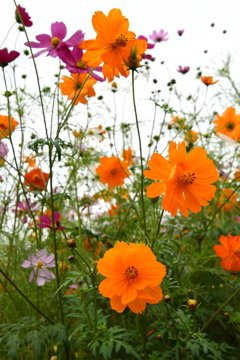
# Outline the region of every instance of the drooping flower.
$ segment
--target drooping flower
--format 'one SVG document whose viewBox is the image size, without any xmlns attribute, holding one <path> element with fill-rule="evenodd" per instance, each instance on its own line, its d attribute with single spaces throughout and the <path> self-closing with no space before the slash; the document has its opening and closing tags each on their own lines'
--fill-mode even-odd
<svg viewBox="0 0 240 360">
<path fill-rule="evenodd" d="M 74 47 L 71 51 L 66 45 L 62 45 L 60 53 L 59 51 L 59 58 L 66 64 L 66 68 L 68 69 L 70 73 L 82 73 L 87 74 L 93 69 L 87 65 L 83 60 L 83 51 L 77 47 Z M 93 72 L 92 71 L 91 76 L 92 77 L 98 81 L 105 81 L 105 79 L 101 77 Z M 95 71 L 102 72 L 102 67 L 95 67 L 94 69 Z"/>
<path fill-rule="evenodd" d="M 25 27 L 31 27 L 33 24 L 34 23 L 30 20 L 31 18 L 24 8 L 19 5 L 18 5 L 16 10 L 15 11 L 15 18 L 17 22 L 17 23 L 22 24 L 22 21 Z"/>
<path fill-rule="evenodd" d="M 38 207 L 38 203 L 36 201 L 35 203 L 31 203 L 30 199 L 28 199 L 28 203 L 26 200 L 22 202 L 19 201 L 17 204 L 15 209 L 12 209 L 12 212 L 16 213 L 17 218 L 18 217 L 22 217 L 22 222 L 23 224 L 27 223 L 27 216 L 30 216 L 31 212 L 30 214 L 29 204 L 32 212 L 35 212 L 37 207 Z"/>
<path fill-rule="evenodd" d="M 218 180 L 218 173 L 214 165 L 212 160 L 208 159 L 206 151 L 200 147 L 195 148 L 187 155 L 185 142 L 177 143 L 171 142 L 169 146 L 169 162 L 158 153 L 154 153 L 148 164 L 151 170 L 145 170 L 144 175 L 150 179 L 159 181 L 148 186 L 146 195 L 151 198 L 157 197 L 163 194 L 162 205 L 163 209 L 171 213 L 172 217 L 176 215 L 178 209 L 186 218 L 188 215 L 188 209 L 195 213 L 201 211 L 202 206 L 206 206 L 213 197 L 216 190 L 215 186 L 210 184 Z"/>
<path fill-rule="evenodd" d="M 109 158 L 105 156 L 101 158 L 100 157 L 100 161 L 101 165 L 98 166 L 95 171 L 100 177 L 100 182 L 104 184 L 108 184 L 108 187 L 112 189 L 113 188 L 124 184 L 124 179 L 128 177 L 131 173 L 127 170 L 128 166 L 128 165 L 125 161 L 121 161 L 118 157 L 113 156 Z"/>
<path fill-rule="evenodd" d="M 196 142 L 198 139 L 198 137 L 199 133 L 192 130 L 190 130 L 186 132 L 185 135 L 185 141 L 192 143 Z"/>
<path fill-rule="evenodd" d="M 182 35 L 184 31 L 185 30 L 178 30 L 177 32 L 179 36 L 183 36 Z"/>
<path fill-rule="evenodd" d="M 216 116 L 216 120 L 213 121 L 214 124 L 216 124 L 215 131 L 219 136 L 219 133 L 223 134 L 234 140 L 240 139 L 240 114 L 236 114 L 236 110 L 232 107 L 228 107 L 223 113 L 221 117 L 218 113 Z"/>
<path fill-rule="evenodd" d="M 2 140 L 1 142 L 0 140 L 0 166 L 4 166 L 5 160 L 9 151 L 7 144 Z"/>
<path fill-rule="evenodd" d="M 207 86 L 215 84 L 220 80 L 215 81 L 214 83 L 213 78 L 214 77 L 208 76 L 201 76 L 200 78 L 203 83 Z"/>
<path fill-rule="evenodd" d="M 179 73 L 186 74 L 188 71 L 189 73 L 190 67 L 188 66 L 183 66 L 185 67 L 179 66 L 177 70 Z"/>
<path fill-rule="evenodd" d="M 162 298 L 162 289 L 159 287 L 166 273 L 165 265 L 157 261 L 155 256 L 149 247 L 144 245 L 137 245 L 133 243 L 128 244 L 124 242 L 118 242 L 114 247 L 106 252 L 103 258 L 96 262 L 99 264 L 97 266 L 99 273 L 106 277 L 99 285 L 99 292 L 105 297 L 111 298 L 110 299 L 111 308 L 122 313 L 127 306 L 135 313 L 142 313 L 145 309 L 147 303 L 152 304 L 158 303 Z"/>
<path fill-rule="evenodd" d="M 52 222 L 52 217 L 50 216 L 44 215 L 40 216 L 40 223 L 36 224 L 41 228 L 48 228 L 52 230 L 54 226 L 55 231 L 59 230 L 61 231 L 65 230 L 65 227 L 61 226 L 59 221 L 61 217 L 60 213 L 54 212 L 54 225 Z"/>
<path fill-rule="evenodd" d="M 84 55 L 83 60 L 86 61 L 89 66 L 94 67 L 98 66 L 103 62 L 104 64 L 102 70 L 105 78 L 107 78 L 109 82 L 113 81 L 115 75 L 119 78 L 119 74 L 126 77 L 130 74 L 125 63 L 128 60 L 131 50 L 137 47 L 137 56 L 139 61 L 142 59 L 140 54 L 144 53 L 147 47 L 146 41 L 142 39 L 135 39 L 136 35 L 132 32 L 128 31 L 129 26 L 129 22 L 127 18 L 123 16 L 120 9 L 112 9 L 107 16 L 100 11 L 95 12 L 92 19 L 92 23 L 97 35 L 96 40 L 88 40 L 81 43 L 79 47 L 88 51 Z"/>
<path fill-rule="evenodd" d="M 106 132 L 100 124 L 98 127 L 88 129 L 84 135 L 85 137 L 89 137 L 93 139 L 99 140 L 99 142 L 102 142 L 104 139 L 104 134 L 106 134 Z"/>
<path fill-rule="evenodd" d="M 220 241 L 222 245 L 216 245 L 213 247 L 216 253 L 216 255 L 222 258 L 221 265 L 225 270 L 236 271 L 234 272 L 240 271 L 240 236 L 234 236 L 229 233 L 227 237 L 223 235 L 220 236 L 219 241 Z"/>
<path fill-rule="evenodd" d="M 47 256 L 47 250 L 43 249 L 37 251 L 37 255 L 31 254 L 28 256 L 28 260 L 26 260 L 20 265 L 24 268 L 34 267 L 33 268 L 33 269 L 31 273 L 30 272 L 29 283 L 30 281 L 31 283 L 36 275 L 36 282 L 38 286 L 42 286 L 46 283 L 44 282 L 49 282 L 55 278 L 55 275 L 47 268 L 55 267 L 54 256 L 54 254 L 49 254 L 51 255 Z"/>
<path fill-rule="evenodd" d="M 29 172 L 25 173 L 24 177 L 25 179 L 23 185 L 25 186 L 29 186 L 29 190 L 32 191 L 37 191 L 35 190 L 42 191 L 46 189 L 46 188 L 49 175 L 48 173 L 42 172 L 42 170 L 38 168 L 37 168 L 35 169 L 34 169 Z"/>
<path fill-rule="evenodd" d="M 85 96 L 87 96 L 91 97 L 96 95 L 93 85 L 97 82 L 95 78 L 89 77 L 80 92 L 79 94 L 79 91 L 82 85 L 87 77 L 87 74 L 83 74 L 78 73 L 74 74 L 71 74 L 71 78 L 67 76 L 62 76 L 63 83 L 62 81 L 59 85 L 59 87 L 63 95 L 68 95 L 68 99 L 71 100 L 76 106 L 80 101 L 83 105 L 87 103 Z"/>
<path fill-rule="evenodd" d="M 62 45 L 66 45 L 68 47 L 74 47 L 84 40 L 84 33 L 80 30 L 76 31 L 67 41 L 63 41 L 67 34 L 67 30 L 66 25 L 62 22 L 56 22 L 51 25 L 51 36 L 46 34 L 41 34 L 36 36 L 37 42 L 33 42 L 23 44 L 32 48 L 45 48 L 33 55 L 36 57 L 44 53 L 44 52 L 48 52 L 47 56 L 56 57 L 58 56 L 61 49 Z"/>
<path fill-rule="evenodd" d="M 217 202 L 217 207 L 227 212 L 234 209 L 236 207 L 238 207 L 237 196 L 236 192 L 233 190 L 229 188 L 224 188 L 226 189 L 222 189 L 221 192 L 218 203 Z"/>
<path fill-rule="evenodd" d="M 10 63 L 16 59 L 20 54 L 20 53 L 16 51 L 12 51 L 8 52 L 8 50 L 4 48 L 0 50 L 0 67 L 4 68 L 5 67 Z"/>
<path fill-rule="evenodd" d="M 19 123 L 12 117 L 10 117 L 6 115 L 0 115 L 0 138 L 4 138 L 9 136 L 15 129 Z"/>
<path fill-rule="evenodd" d="M 128 166 L 132 165 L 133 163 L 133 152 L 131 148 L 129 146 L 128 149 L 124 149 L 121 156 L 122 156 L 123 160 L 127 162 Z"/>
<path fill-rule="evenodd" d="M 170 38 L 167 38 L 168 32 L 166 32 L 162 29 L 158 32 L 154 30 L 152 34 L 153 35 L 149 35 L 150 39 L 155 43 L 165 41 L 166 41 Z"/>
</svg>

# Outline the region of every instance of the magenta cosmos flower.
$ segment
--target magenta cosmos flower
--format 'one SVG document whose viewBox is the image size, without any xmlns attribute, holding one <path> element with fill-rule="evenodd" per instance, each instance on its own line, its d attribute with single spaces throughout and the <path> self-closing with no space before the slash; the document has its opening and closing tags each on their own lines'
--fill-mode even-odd
<svg viewBox="0 0 240 360">
<path fill-rule="evenodd" d="M 82 59 L 83 55 L 83 51 L 77 47 L 75 47 L 71 50 L 65 45 L 61 46 L 61 50 L 58 55 L 61 60 L 66 64 L 66 68 L 68 69 L 70 73 L 89 73 L 92 69 L 91 67 L 87 66 L 87 65 Z M 90 76 L 94 78 L 98 81 L 105 81 L 105 79 L 104 78 L 99 76 L 93 72 Z M 102 67 L 95 67 L 95 71 L 103 72 L 102 71 Z"/>
<path fill-rule="evenodd" d="M 25 268 L 33 267 L 33 269 L 31 273 L 30 272 L 29 283 L 30 281 L 31 283 L 36 275 L 36 282 L 38 286 L 42 286 L 46 283 L 44 282 L 49 282 L 55 278 L 55 275 L 47 268 L 55 267 L 54 256 L 54 254 L 49 254 L 51 255 L 47 256 L 47 250 L 43 249 L 37 251 L 37 256 L 32 255 L 34 254 L 29 254 L 28 258 L 29 259 L 24 261 L 21 265 L 24 269 Z"/>
<path fill-rule="evenodd" d="M 147 49 L 153 49 L 155 46 L 155 44 L 148 43 L 148 39 L 145 36 L 141 35 L 136 39 L 142 39 L 146 41 L 147 43 Z M 155 60 L 154 56 L 153 58 L 152 55 L 148 54 L 143 53 L 145 54 L 141 54 L 141 56 L 143 59 L 147 59 L 153 61 Z"/>
<path fill-rule="evenodd" d="M 47 56 L 56 57 L 58 56 L 61 49 L 62 45 L 66 45 L 68 47 L 73 47 L 77 45 L 84 40 L 84 36 L 83 31 L 79 30 L 72 35 L 67 41 L 63 41 L 67 34 L 67 28 L 63 22 L 56 22 L 51 25 L 51 36 L 46 34 L 41 34 L 35 37 L 39 43 L 35 42 L 25 43 L 26 46 L 30 46 L 33 48 L 45 48 L 34 55 L 35 58 L 45 52 L 48 52 Z"/>
<path fill-rule="evenodd" d="M 179 73 L 186 74 L 188 71 L 189 73 L 190 67 L 188 66 L 183 66 L 185 67 L 179 66 L 177 70 Z"/>
<path fill-rule="evenodd" d="M 167 38 L 168 32 L 165 33 L 163 29 L 162 28 L 159 32 L 153 31 L 152 35 L 149 35 L 150 39 L 154 42 L 156 43 L 159 42 L 166 41 L 170 38 Z"/>
<path fill-rule="evenodd" d="M 17 6 L 18 10 L 16 8 L 15 13 L 15 18 L 17 22 L 17 23 L 22 24 L 23 21 L 23 23 L 25 27 L 31 27 L 33 24 L 34 23 L 30 20 L 31 18 L 27 12 L 25 10 L 25 8 L 24 8 L 19 5 Z M 21 19 L 20 17 L 21 14 Z M 20 16 L 19 14 L 20 12 Z M 21 20 L 22 17 L 22 21 Z"/>
<path fill-rule="evenodd" d="M 40 228 L 48 228 L 52 230 L 54 226 L 55 229 L 55 231 L 60 230 L 62 231 L 65 230 L 65 227 L 61 226 L 59 221 L 61 217 L 60 213 L 54 212 L 54 225 L 52 223 L 52 218 L 50 216 L 44 215 L 40 217 L 40 222 L 41 223 L 37 224 Z"/>
<path fill-rule="evenodd" d="M 185 30 L 178 30 L 177 32 L 179 36 L 183 36 L 182 35 L 184 31 Z"/>
<path fill-rule="evenodd" d="M 8 50 L 4 48 L 0 50 L 0 67 L 5 67 L 11 62 L 15 60 L 20 54 L 20 53 L 16 51 L 12 51 L 8 52 Z"/>
<path fill-rule="evenodd" d="M 18 202 L 16 208 L 11 210 L 13 211 L 12 212 L 16 213 L 17 218 L 18 217 L 22 217 L 22 223 L 25 224 L 27 223 L 27 216 L 31 216 L 31 213 L 28 204 L 29 202 L 30 207 L 32 211 L 32 212 L 36 212 L 37 209 L 39 205 L 37 202 L 33 203 L 32 204 L 29 198 L 27 203 L 26 199 L 24 202 Z"/>
<path fill-rule="evenodd" d="M 0 159 L 1 160 L 7 159 L 6 158 L 9 151 L 7 144 L 2 140 L 0 142 L 0 157 L 3 159 Z"/>
</svg>

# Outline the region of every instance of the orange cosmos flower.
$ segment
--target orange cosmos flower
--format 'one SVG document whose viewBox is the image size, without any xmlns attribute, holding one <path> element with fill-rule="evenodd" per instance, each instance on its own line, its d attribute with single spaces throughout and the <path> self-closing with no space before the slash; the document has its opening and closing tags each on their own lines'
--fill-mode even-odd
<svg viewBox="0 0 240 360">
<path fill-rule="evenodd" d="M 62 76 L 63 83 L 62 81 L 59 85 L 59 87 L 63 95 L 68 95 L 68 99 L 72 100 L 72 101 L 76 106 L 80 101 L 83 105 L 84 104 L 88 103 L 85 97 L 86 95 L 90 97 L 95 96 L 95 89 L 94 91 L 93 86 L 97 81 L 97 80 L 91 77 L 88 78 L 85 84 L 80 93 L 79 92 L 80 89 L 87 76 L 87 74 L 82 74 L 76 73 L 78 74 L 71 74 L 71 78 L 67 76 Z"/>
<path fill-rule="evenodd" d="M 99 273 L 106 277 L 100 284 L 99 289 L 100 293 L 105 297 L 111 298 L 110 299 L 111 308 L 122 313 L 127 306 L 135 313 L 141 313 L 146 307 L 146 303 L 154 304 L 158 303 L 162 298 L 162 291 L 159 286 L 166 273 L 166 270 L 164 265 L 156 260 L 156 258 L 149 247 L 141 244 L 137 245 L 133 243 L 127 244 L 124 242 L 118 242 L 114 247 L 106 252 L 103 258 L 99 260 L 97 265 Z"/>
<path fill-rule="evenodd" d="M 37 168 L 38 169 L 34 169 L 24 175 L 25 179 L 24 183 L 22 184 L 25 186 L 29 186 L 29 190 L 32 191 L 38 190 L 41 191 L 45 190 L 46 188 L 49 175 L 48 173 L 44 173 L 41 169 Z"/>
<path fill-rule="evenodd" d="M 215 130 L 218 136 L 218 133 L 221 133 L 229 137 L 234 140 L 239 139 L 240 139 L 240 114 L 236 114 L 236 112 L 235 108 L 231 107 L 229 107 L 223 112 L 222 116 L 218 115 L 216 115 L 217 119 L 212 123 L 216 124 Z"/>
<path fill-rule="evenodd" d="M 235 191 L 229 188 L 227 188 L 221 190 L 221 194 L 219 200 L 217 204 L 217 207 L 222 209 L 227 212 L 234 209 L 238 204 L 237 199 L 237 195 Z"/>
<path fill-rule="evenodd" d="M 234 174 L 234 180 L 236 181 L 240 181 L 240 170 L 236 170 Z"/>
<path fill-rule="evenodd" d="M 215 84 L 220 80 L 218 80 L 214 82 L 213 81 L 213 77 L 209 76 L 201 76 L 201 80 L 204 84 L 208 86 L 211 85 Z"/>
<path fill-rule="evenodd" d="M 199 133 L 192 130 L 190 130 L 186 132 L 185 135 L 185 141 L 192 143 L 196 142 L 198 139 L 198 137 Z"/>
<path fill-rule="evenodd" d="M 112 216 L 118 216 L 119 212 L 120 205 L 116 204 L 118 205 L 111 204 L 111 208 L 108 210 L 108 214 Z"/>
<path fill-rule="evenodd" d="M 123 150 L 122 155 L 121 155 L 124 161 L 126 161 L 128 165 L 129 166 L 133 164 L 132 157 L 133 159 L 133 153 L 131 148 L 129 146 L 127 150 Z"/>
<path fill-rule="evenodd" d="M 169 146 L 169 162 L 158 153 L 154 153 L 148 164 L 151 170 L 145 170 L 144 175 L 148 178 L 154 180 L 161 180 L 161 182 L 154 183 L 147 187 L 147 197 L 154 198 L 164 194 L 162 205 L 163 209 L 171 213 L 172 217 L 176 215 L 178 208 L 186 218 L 187 217 L 189 208 L 194 214 L 200 211 L 202 206 L 206 206 L 213 197 L 216 190 L 215 186 L 210 184 L 218 180 L 218 173 L 214 165 L 212 160 L 208 159 L 206 151 L 200 147 L 194 148 L 187 156 L 185 141 L 178 144 L 171 142 Z"/>
<path fill-rule="evenodd" d="M 27 163 L 28 164 L 27 169 L 30 168 L 36 168 L 36 160 L 34 154 L 31 154 L 29 157 L 25 156 L 22 158 L 24 159 L 24 163 Z"/>
<path fill-rule="evenodd" d="M 79 45 L 80 48 L 88 51 L 83 55 L 83 59 L 89 66 L 94 67 L 99 66 L 103 61 L 104 63 L 102 70 L 105 78 L 110 82 L 114 79 L 114 76 L 119 77 L 119 73 L 125 77 L 129 75 L 126 64 L 130 55 L 133 51 L 137 52 L 136 56 L 139 62 L 142 59 L 140 55 L 146 51 L 147 47 L 147 42 L 142 39 L 135 39 L 136 35 L 132 32 L 128 31 L 129 27 L 129 22 L 127 18 L 123 16 L 121 10 L 114 8 L 109 13 L 107 17 L 103 12 L 99 11 L 95 12 L 92 19 L 92 23 L 97 35 L 96 39 L 84 41 Z"/>
<path fill-rule="evenodd" d="M 8 137 L 15 129 L 18 124 L 19 124 L 13 117 L 9 118 L 9 116 L 0 115 L 0 139 L 3 138 Z"/>
<path fill-rule="evenodd" d="M 113 188 L 124 184 L 124 179 L 128 177 L 130 173 L 127 169 L 128 165 L 125 161 L 121 161 L 118 157 L 113 156 L 109 158 L 105 156 L 100 159 L 100 161 L 101 165 L 98 166 L 95 171 L 100 177 L 100 181 L 104 184 L 108 184 L 108 187 L 112 189 Z"/>
<path fill-rule="evenodd" d="M 227 238 L 225 235 L 220 236 L 219 241 L 220 241 L 222 245 L 216 245 L 213 247 L 216 252 L 216 255 L 222 258 L 221 265 L 225 270 L 238 271 L 240 271 L 240 236 L 234 236 L 229 233 Z"/>
</svg>

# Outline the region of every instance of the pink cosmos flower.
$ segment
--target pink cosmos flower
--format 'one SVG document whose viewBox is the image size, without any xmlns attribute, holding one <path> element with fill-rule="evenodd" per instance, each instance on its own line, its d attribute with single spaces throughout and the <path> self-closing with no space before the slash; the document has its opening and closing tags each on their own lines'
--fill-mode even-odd
<svg viewBox="0 0 240 360">
<path fill-rule="evenodd" d="M 178 30 L 177 32 L 179 36 L 183 36 L 182 35 L 184 31 L 185 30 Z"/>
<path fill-rule="evenodd" d="M 44 215 L 40 217 L 40 222 L 41 223 L 37 224 L 40 228 L 48 228 L 52 230 L 54 226 L 55 230 L 55 231 L 60 230 L 62 231 L 65 230 L 65 227 L 61 226 L 59 221 L 61 216 L 59 213 L 55 212 L 54 213 L 54 225 L 52 223 L 52 218 L 50 216 Z"/>
<path fill-rule="evenodd" d="M 55 267 L 54 256 L 54 254 L 49 254 L 51 255 L 47 256 L 47 250 L 43 249 L 37 251 L 37 256 L 34 256 L 34 254 L 29 254 L 28 258 L 29 259 L 24 261 L 21 265 L 24 269 L 25 268 L 33 267 L 33 269 L 31 273 L 30 272 L 29 283 L 30 281 L 31 283 L 36 275 L 36 282 L 38 286 L 42 286 L 46 283 L 44 282 L 49 282 L 55 278 L 55 275 L 47 268 Z"/>
<path fill-rule="evenodd" d="M 153 61 L 155 60 L 154 56 L 153 58 L 152 55 L 148 54 L 144 54 L 146 53 L 142 54 L 141 53 L 141 57 L 144 59 L 147 59 Z M 155 44 L 152 44 L 147 42 L 147 49 L 153 49 L 155 46 Z M 146 41 L 148 41 L 148 40 L 145 36 L 141 35 L 136 39 L 142 39 Z"/>
<path fill-rule="evenodd" d="M 163 29 L 161 29 L 158 34 L 155 30 L 154 30 L 152 34 L 153 35 L 149 35 L 150 39 L 154 42 L 156 43 L 159 42 L 166 41 L 170 38 L 167 38 L 168 32 L 165 33 Z"/>
<path fill-rule="evenodd" d="M 30 216 L 30 212 L 28 204 L 28 202 L 32 211 L 33 212 L 37 210 L 38 204 L 37 202 L 31 204 L 30 200 L 29 198 L 27 203 L 27 201 L 22 202 L 18 202 L 16 208 L 18 209 L 12 209 L 12 212 L 14 212 L 18 214 L 15 216 L 19 217 L 23 216 L 22 218 L 22 222 L 23 224 L 27 223 L 27 216 Z"/>
<path fill-rule="evenodd" d="M 15 18 L 18 23 L 21 24 L 22 24 L 23 21 L 23 23 L 25 27 L 31 27 L 33 24 L 34 23 L 30 20 L 31 18 L 27 12 L 25 10 L 25 8 L 24 8 L 19 5 L 18 6 L 18 12 L 16 9 L 15 14 Z M 21 17 L 20 19 L 19 13 L 20 12 Z M 22 17 L 22 21 L 21 20 Z"/>
<path fill-rule="evenodd" d="M 33 48 L 45 48 L 34 55 L 35 58 L 45 52 L 48 52 L 47 56 L 56 57 L 58 56 L 61 49 L 62 45 L 66 45 L 68 47 L 72 47 L 76 46 L 84 40 L 84 36 L 83 31 L 79 30 L 72 35 L 67 41 L 63 41 L 67 34 L 67 30 L 66 25 L 62 22 L 56 22 L 51 25 L 51 36 L 46 34 L 41 34 L 35 37 L 39 43 L 35 42 L 25 43 L 26 46 L 30 46 Z"/>
<path fill-rule="evenodd" d="M 68 69 L 70 73 L 89 73 L 92 69 L 91 67 L 87 66 L 87 65 L 82 59 L 83 55 L 83 51 L 77 47 L 75 47 L 71 50 L 65 45 L 61 46 L 61 50 L 58 55 L 61 60 L 66 64 L 66 68 Z M 105 81 L 105 79 L 104 78 L 99 76 L 93 72 L 90 76 L 94 78 L 98 81 Z M 102 67 L 95 67 L 95 71 L 103 72 L 102 71 Z"/>
<path fill-rule="evenodd" d="M 0 162 L 2 157 L 3 160 L 4 158 L 5 160 L 9 151 L 7 144 L 2 140 L 1 142 L 0 140 Z"/>
<path fill-rule="evenodd" d="M 190 67 L 188 66 L 183 66 L 185 67 L 179 66 L 177 70 L 179 73 L 186 74 L 190 69 Z"/>
<path fill-rule="evenodd" d="M 8 50 L 4 48 L 0 50 L 0 67 L 5 67 L 11 62 L 15 60 L 20 54 L 20 53 L 16 51 L 12 51 L 8 52 Z"/>
</svg>

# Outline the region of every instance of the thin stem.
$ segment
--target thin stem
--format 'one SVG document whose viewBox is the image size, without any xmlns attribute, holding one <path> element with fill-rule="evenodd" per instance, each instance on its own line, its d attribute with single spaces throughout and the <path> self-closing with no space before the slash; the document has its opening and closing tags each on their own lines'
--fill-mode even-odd
<svg viewBox="0 0 240 360">
<path fill-rule="evenodd" d="M 134 77 L 134 72 L 132 69 L 132 88 L 133 102 L 135 117 L 137 130 L 139 142 L 140 155 L 141 169 L 141 187 L 140 191 L 141 195 L 142 213 L 144 229 L 145 238 L 147 237 L 146 224 L 145 212 L 144 201 L 143 190 L 144 186 L 143 181 L 143 164 L 142 149 L 140 132 L 138 119 L 136 106 L 135 97 Z"/>
<path fill-rule="evenodd" d="M 200 332 L 203 332 L 205 329 L 214 319 L 228 303 L 237 295 L 240 290 L 240 286 L 226 301 L 212 316 L 205 324 L 201 329 Z"/>
<path fill-rule="evenodd" d="M 47 317 L 38 307 L 29 300 L 26 296 L 17 286 L 8 276 L 1 268 L 0 271 L 2 274 L 7 280 L 19 293 L 36 311 L 40 314 L 49 322 L 53 325 L 54 325 L 54 322 Z"/>
</svg>

